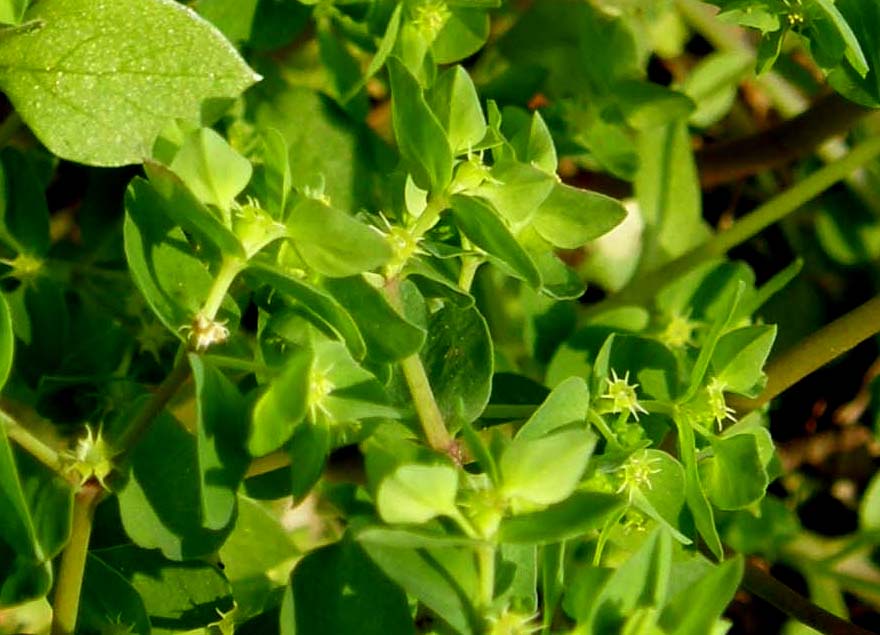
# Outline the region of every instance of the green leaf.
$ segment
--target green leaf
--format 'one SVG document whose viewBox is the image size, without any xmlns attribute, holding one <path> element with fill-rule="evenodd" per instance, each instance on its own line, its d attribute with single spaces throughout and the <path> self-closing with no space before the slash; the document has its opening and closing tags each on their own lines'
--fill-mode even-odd
<svg viewBox="0 0 880 635">
<path fill-rule="evenodd" d="M 202 202 L 226 211 L 230 209 L 236 198 L 246 187 L 252 175 L 251 163 L 232 148 L 226 140 L 211 128 L 201 128 L 186 136 L 182 145 L 169 166 L 171 170 L 179 176 L 193 194 Z"/>
<path fill-rule="evenodd" d="M 770 70 L 775 64 L 781 52 L 785 36 L 788 32 L 788 29 L 784 27 L 767 34 L 762 38 L 757 51 L 756 74 L 760 75 Z"/>
<path fill-rule="evenodd" d="M 250 37 L 255 14 L 259 0 L 197 0 L 193 5 L 194 9 L 204 18 L 215 26 L 231 41 L 236 43 L 247 41 Z"/>
<path fill-rule="evenodd" d="M 221 255 L 245 258 L 245 252 L 240 241 L 218 216 L 197 199 L 176 174 L 162 165 L 147 161 L 144 167 L 149 178 L 148 185 L 141 185 L 141 179 L 137 178 L 131 182 L 133 187 L 136 182 L 137 187 L 143 189 L 150 188 L 154 191 L 146 194 L 144 205 L 151 205 L 154 213 L 162 214 L 190 234 L 216 248 L 216 252 L 211 254 L 217 261 Z"/>
<path fill-rule="evenodd" d="M 731 322 L 737 316 L 737 309 L 746 287 L 745 282 L 740 280 L 735 283 L 736 287 L 731 287 L 721 299 L 721 309 L 713 321 L 710 331 L 705 336 L 698 356 L 692 368 L 688 390 L 680 401 L 686 402 L 698 392 L 703 384 L 716 347 L 719 341 Z"/>
<path fill-rule="evenodd" d="M 10 25 L 17 25 L 21 22 L 25 11 L 31 0 L 2 0 L 0 3 L 0 23 Z"/>
<path fill-rule="evenodd" d="M 440 515 L 452 515 L 456 513 L 455 502 L 458 486 L 458 472 L 453 466 L 440 464 L 430 465 L 409 464 L 400 466 L 380 482 L 376 495 L 376 505 L 382 519 L 388 523 L 423 523 Z"/>
<path fill-rule="evenodd" d="M 809 4 L 810 17 L 808 27 L 813 40 L 811 44 L 811 50 L 823 66 L 831 66 L 839 62 L 840 56 L 839 49 L 843 48 L 843 55 L 859 76 L 865 77 L 869 70 L 868 62 L 855 34 L 832 0 L 815 0 Z M 833 41 L 840 39 L 841 46 L 832 46 L 826 59 L 822 59 L 821 49 L 830 44 L 829 40 Z M 823 35 L 822 31 L 828 31 L 827 35 Z"/>
<path fill-rule="evenodd" d="M 287 532 L 273 514 L 257 502 L 244 496 L 238 496 L 238 514 L 235 527 L 220 550 L 220 558 L 224 565 L 224 573 L 231 584 L 234 598 L 243 616 L 259 614 L 276 602 L 281 589 L 287 582 L 289 572 L 299 554 Z"/>
<path fill-rule="evenodd" d="M 176 118 L 198 121 L 211 110 L 211 102 L 231 100 L 259 79 L 215 28 L 182 5 L 158 0 L 117 0 L 105 5 L 83 0 L 43 0 L 33 5 L 24 18 L 38 22 L 39 28 L 11 32 L 0 40 L 0 85 L 31 130 L 56 155 L 74 161 L 105 166 L 138 163 L 150 153 L 151 144 L 166 123 Z M 132 33 L 141 33 L 136 46 L 132 45 Z"/>
<path fill-rule="evenodd" d="M 151 631 L 150 621 L 144 603 L 139 594 L 129 582 L 117 571 L 106 564 L 96 555 L 89 553 L 86 560 L 77 623 L 77 632 L 106 632 L 113 628 L 139 635 L 149 635 Z"/>
<path fill-rule="evenodd" d="M 44 257 L 50 248 L 49 223 L 49 212 L 42 186 L 38 180 L 33 163 L 28 156 L 16 149 L 6 147 L 0 154 L 2 173 L 0 177 L 0 185 L 4 190 L 5 196 L 0 196 L 0 208 L 2 219 L 0 226 L 0 238 L 19 253 L 37 257 Z"/>
<path fill-rule="evenodd" d="M 711 568 L 709 572 L 691 584 L 684 590 L 673 596 L 665 607 L 660 618 L 660 624 L 668 635 L 703 635 L 710 632 L 715 624 L 732 600 L 743 576 L 744 564 L 742 556 L 738 555 Z"/>
<path fill-rule="evenodd" d="M 777 330 L 775 325 L 755 325 L 728 332 L 719 339 L 712 356 L 712 366 L 715 377 L 724 387 L 726 391 L 742 394 L 751 397 L 757 397 L 767 381 L 763 368 L 775 340 Z"/>
<path fill-rule="evenodd" d="M 709 498 L 717 508 L 725 510 L 743 509 L 757 503 L 764 496 L 769 480 L 761 450 L 759 437 L 754 433 L 744 433 L 711 438 L 712 456 L 700 463 L 700 476 Z"/>
<path fill-rule="evenodd" d="M 388 59 L 388 65 L 392 94 L 392 113 L 394 130 L 400 151 L 408 165 L 416 185 L 431 192 L 442 192 L 452 178 L 453 155 L 451 146 L 443 127 L 428 105 L 418 81 L 396 56 Z"/>
<path fill-rule="evenodd" d="M 318 200 L 303 197 L 293 208 L 287 220 L 291 240 L 304 261 L 317 272 L 330 277 L 346 277 L 372 270 L 386 263 L 392 256 L 391 248 L 383 236 L 351 216 Z"/>
<path fill-rule="evenodd" d="M 721 120 L 729 111 L 734 102 L 738 85 L 751 69 L 754 63 L 753 57 L 747 53 L 739 50 L 715 52 L 701 59 L 684 81 L 681 88 L 698 106 L 689 118 L 689 123 L 705 128 Z"/>
<path fill-rule="evenodd" d="M 644 453 L 644 460 L 651 472 L 647 487 L 636 487 L 631 490 L 633 505 L 649 517 L 664 525 L 673 537 L 684 544 L 690 544 L 691 540 L 678 531 L 679 517 L 685 501 L 685 471 L 682 465 L 668 453 L 651 448 L 640 451 Z"/>
<path fill-rule="evenodd" d="M 204 504 L 199 473 L 199 451 L 196 439 L 188 432 L 167 412 L 158 415 L 148 431 L 131 453 L 131 475 L 118 494 L 121 518 L 124 529 L 135 544 L 146 549 L 160 549 L 168 559 L 181 560 L 203 557 L 216 551 L 223 542 L 234 524 L 232 517 L 226 527 L 216 530 L 206 529 L 202 512 Z M 132 406 L 144 405 L 142 399 Z"/>
<path fill-rule="evenodd" d="M 181 340 L 186 336 L 179 328 L 189 325 L 207 297 L 213 282 L 213 277 L 198 258 L 183 231 L 169 222 L 161 212 L 165 204 L 153 188 L 144 180 L 135 178 L 126 192 L 126 218 L 124 228 L 125 252 L 133 279 L 149 305 L 166 327 Z M 238 306 L 227 298 L 219 314 L 219 319 L 238 324 Z"/>
<path fill-rule="evenodd" d="M 532 220 L 539 208 L 557 184 L 553 176 L 533 165 L 505 159 L 499 161 L 491 167 L 490 178 L 468 192 L 487 200 L 497 212 L 515 228 L 523 226 Z"/>
<path fill-rule="evenodd" d="M 331 447 L 331 434 L 328 426 L 320 422 L 314 424 L 297 426 L 291 438 L 289 453 L 292 467 L 290 493 L 295 501 L 302 501 L 322 476 Z"/>
<path fill-rule="evenodd" d="M 848 98 L 856 102 L 873 108 L 880 104 L 880 75 L 877 70 L 880 66 L 880 52 L 875 45 L 876 35 L 880 26 L 880 7 L 873 3 L 865 3 L 858 0 L 836 0 L 835 6 L 855 36 L 872 72 L 864 76 L 854 67 L 848 54 L 845 61 L 830 73 L 828 78 L 831 86 Z"/>
<path fill-rule="evenodd" d="M 9 307 L 4 295 L 0 294 L 0 389 L 4 386 L 9 377 L 12 367 L 14 351 L 14 340 L 12 319 Z"/>
<path fill-rule="evenodd" d="M 429 314 L 427 328 L 428 338 L 420 354 L 438 405 L 445 420 L 452 422 L 459 420 L 471 422 L 480 416 L 489 400 L 494 364 L 492 340 L 485 320 L 475 306 L 461 307 L 445 299 L 442 309 Z"/>
<path fill-rule="evenodd" d="M 534 288 L 538 288 L 542 285 L 540 275 L 532 259 L 517 241 L 490 205 L 476 198 L 460 195 L 454 195 L 450 202 L 456 225 L 469 240 L 482 249 L 510 274 L 527 282 Z"/>
<path fill-rule="evenodd" d="M 674 417 L 678 435 L 679 456 L 685 468 L 685 495 L 687 504 L 693 516 L 697 530 L 714 556 L 720 560 L 723 556 L 723 550 L 714 519 L 714 515 L 703 488 L 697 463 L 695 441 L 693 429 L 690 424 L 679 417 Z"/>
<path fill-rule="evenodd" d="M 439 75 L 427 96 L 431 109 L 445 130 L 448 141 L 454 154 L 460 154 L 469 151 L 483 139 L 488 129 L 476 89 L 468 73 L 460 66 L 453 66 Z"/>
<path fill-rule="evenodd" d="M 583 598 L 582 606 L 576 610 L 575 617 L 585 623 L 589 632 L 602 633 L 618 632 L 626 618 L 638 607 L 651 607 L 660 608 L 664 603 L 668 589 L 672 560 L 672 543 L 669 535 L 661 526 L 647 537 L 638 550 L 614 571 L 603 585 L 596 598 Z M 571 597 L 566 596 L 566 605 L 576 606 L 580 586 L 576 583 L 572 586 Z"/>
<path fill-rule="evenodd" d="M 317 42 L 320 58 L 327 81 L 327 87 L 328 93 L 335 97 L 344 110 L 350 114 L 354 119 L 363 120 L 369 112 L 370 107 L 368 95 L 361 93 L 351 93 L 351 89 L 359 84 L 361 80 L 361 64 L 350 52 L 338 29 L 334 29 L 330 21 L 318 20 L 315 38 Z M 353 95 L 348 99 L 343 99 L 348 94 Z"/>
<path fill-rule="evenodd" d="M 563 501 L 550 506 L 540 511 L 517 515 L 503 519 L 498 530 L 499 539 L 504 543 L 529 544 L 549 544 L 582 536 L 600 527 L 609 517 L 623 506 L 624 502 L 620 497 L 596 492 L 575 492 Z"/>
<path fill-rule="evenodd" d="M 411 549 L 441 547 L 466 546 L 475 544 L 475 540 L 467 537 L 445 533 L 434 528 L 391 528 L 383 526 L 369 526 L 357 531 L 356 539 L 364 545 L 373 545 L 398 548 Z"/>
<path fill-rule="evenodd" d="M 483 631 L 478 627 L 479 623 L 473 603 L 477 582 L 472 548 L 440 547 L 418 549 L 393 547 L 366 542 L 362 544 L 368 555 L 385 573 L 410 595 L 419 600 L 458 633 L 462 635 L 474 635 Z"/>
<path fill-rule="evenodd" d="M 460 7 L 450 4 L 451 14 L 431 45 L 431 52 L 435 62 L 439 64 L 448 64 L 464 59 L 479 50 L 485 43 L 489 34 L 489 18 L 484 9 Z"/>
<path fill-rule="evenodd" d="M 690 98 L 683 94 L 652 82 L 639 79 L 625 79 L 614 84 L 612 91 L 623 116 L 632 127 L 642 131 L 650 130 L 649 134 L 656 134 L 656 127 L 674 123 L 677 120 L 686 120 L 695 109 L 695 105 Z"/>
<path fill-rule="evenodd" d="M 311 551 L 298 563 L 291 575 L 291 591 L 284 600 L 291 605 L 282 609 L 282 633 L 357 633 L 361 635 L 415 635 L 415 629 L 408 609 L 405 595 L 366 554 L 359 544 L 349 539 Z"/>
<path fill-rule="evenodd" d="M 388 397 L 384 387 L 373 374 L 366 370 L 353 360 L 345 347 L 341 343 L 327 340 L 318 340 L 315 344 L 315 360 L 313 364 L 313 371 L 318 382 L 327 382 L 322 389 L 330 392 L 322 396 L 318 395 L 311 407 L 326 416 L 330 423 L 356 423 L 366 419 L 378 418 L 393 419 L 399 417 L 400 412 L 388 404 Z"/>
<path fill-rule="evenodd" d="M 41 596 L 49 591 L 52 579 L 51 564 L 38 543 L 36 532 L 22 487 L 12 450 L 5 432 L 5 425 L 0 425 L 0 506 L 4 511 L 0 516 L 0 597 L 0 605 L 10 605 Z"/>
<path fill-rule="evenodd" d="M 514 150 L 519 161 L 536 167 L 549 175 L 555 175 L 557 167 L 557 155 L 552 136 L 543 118 L 537 110 L 531 112 L 518 108 L 508 106 L 502 110 L 502 131 L 509 141 L 510 145 Z"/>
<path fill-rule="evenodd" d="M 341 98 L 344 103 L 354 97 L 366 84 L 368 80 L 380 70 L 385 63 L 391 53 L 396 42 L 400 27 L 403 4 L 398 4 L 395 8 L 390 17 L 384 33 L 375 54 L 371 60 L 363 76 L 360 81 L 350 88 L 348 92 Z"/>
<path fill-rule="evenodd" d="M 258 129 L 276 128 L 287 142 L 292 182 L 299 192 L 313 186 L 320 179 L 326 180 L 324 193 L 336 209 L 351 210 L 363 208 L 377 209 L 376 191 L 385 187 L 386 174 L 392 170 L 398 157 L 364 124 L 356 122 L 346 115 L 330 98 L 300 86 L 291 86 L 282 91 L 267 94 L 256 102 L 254 116 Z M 267 5 L 281 7 L 300 6 L 297 2 L 277 4 L 273 1 Z"/>
<path fill-rule="evenodd" d="M 284 136 L 275 128 L 268 128 L 262 132 L 262 174 L 265 190 L 265 194 L 260 200 L 274 219 L 283 220 L 286 214 L 287 200 L 292 187 L 292 177 L 289 158 L 289 150 Z"/>
<path fill-rule="evenodd" d="M 535 412 L 519 430 L 516 435 L 516 439 L 532 439 L 539 438 L 575 423 L 582 423 L 586 421 L 590 400 L 589 388 L 584 380 L 579 377 L 569 377 L 557 385 Z"/>
<path fill-rule="evenodd" d="M 528 615 L 534 615 L 538 609 L 537 577 L 538 573 L 538 549 L 536 545 L 502 543 L 497 551 L 496 582 L 495 600 Z"/>
<path fill-rule="evenodd" d="M 377 360 L 392 362 L 402 359 L 418 352 L 425 341 L 425 330 L 409 321 L 390 305 L 380 290 L 371 285 L 363 276 L 329 279 L 325 282 L 325 286 L 342 306 L 349 307 L 350 315 L 357 325 L 364 339 L 371 358 Z"/>
<path fill-rule="evenodd" d="M 504 451 L 499 461 L 503 495 L 517 504 L 534 505 L 548 505 L 562 501 L 572 494 L 578 483 L 596 444 L 597 438 L 593 433 L 582 429 L 573 429 L 555 432 L 538 438 L 516 438 Z"/>
<path fill-rule="evenodd" d="M 314 352 L 304 346 L 291 353 L 281 374 L 272 381 L 268 388 L 259 398 L 254 407 L 250 433 L 247 444 L 251 456 L 263 456 L 281 447 L 291 436 L 297 426 L 301 424 L 307 413 Z"/>
<path fill-rule="evenodd" d="M 678 122 L 661 128 L 644 131 L 640 137 L 639 149 L 640 165 L 635 181 L 636 196 L 645 222 L 645 245 L 641 266 L 648 269 L 684 253 L 704 241 L 709 232 L 702 218 L 700 190 L 689 134 L 685 122 Z"/>
<path fill-rule="evenodd" d="M 18 453 L 17 462 L 21 486 L 29 511 L 34 530 L 35 540 L 45 558 L 52 558 L 59 554 L 67 544 L 71 530 L 74 496 L 74 492 L 70 482 L 24 451 Z"/>
<path fill-rule="evenodd" d="M 575 249 L 608 232 L 622 222 L 627 213 L 622 204 L 611 197 L 557 183 L 538 209 L 533 221 L 534 228 L 543 238 L 555 246 L 566 249 Z"/>
<path fill-rule="evenodd" d="M 295 301 L 297 307 L 319 326 L 336 334 L 344 341 L 355 358 L 362 359 L 366 353 L 366 345 L 357 325 L 345 308 L 330 295 L 297 276 L 262 260 L 250 260 L 248 269 L 260 280 L 270 285 L 274 290 Z"/>
<path fill-rule="evenodd" d="M 189 359 L 194 381 L 197 412 L 197 441 L 203 524 L 207 529 L 220 530 L 227 526 L 232 519 L 235 508 L 235 494 L 249 464 L 249 457 L 244 448 L 246 429 L 247 410 L 244 400 L 238 390 L 222 373 L 195 354 L 190 354 Z"/>
<path fill-rule="evenodd" d="M 120 574 L 140 597 L 155 633 L 170 633 L 203 627 L 218 620 L 218 612 L 229 612 L 234 604 L 230 587 L 220 569 L 205 563 L 196 561 L 175 562 L 164 559 L 157 552 L 145 550 L 129 545 L 115 547 L 90 551 L 90 556 L 116 572 L 110 579 L 117 583 Z"/>
</svg>

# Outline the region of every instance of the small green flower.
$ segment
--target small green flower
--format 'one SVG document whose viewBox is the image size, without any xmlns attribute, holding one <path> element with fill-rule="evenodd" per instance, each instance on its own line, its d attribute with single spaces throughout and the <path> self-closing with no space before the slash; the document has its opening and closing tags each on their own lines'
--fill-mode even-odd
<svg viewBox="0 0 880 635">
<path fill-rule="evenodd" d="M 17 255 L 14 259 L 0 259 L 0 262 L 11 267 L 12 271 L 6 274 L 17 279 L 24 284 L 32 284 L 41 274 L 43 270 L 44 261 L 38 257 L 22 253 Z"/>
<path fill-rule="evenodd" d="M 651 479 L 652 475 L 661 472 L 654 467 L 659 460 L 655 457 L 649 457 L 645 451 L 641 451 L 632 454 L 616 471 L 620 473 L 621 483 L 615 493 L 627 492 L 629 500 L 631 503 L 636 490 L 650 490 L 652 486 Z"/>
<path fill-rule="evenodd" d="M 330 415 L 325 403 L 327 397 L 333 392 L 335 386 L 329 376 L 332 366 L 326 369 L 322 370 L 313 367 L 310 373 L 307 397 L 307 402 L 311 420 L 313 422 L 317 421 L 318 414 L 319 412 Z"/>
<path fill-rule="evenodd" d="M 420 33 L 429 41 L 433 41 L 444 26 L 452 14 L 443 0 L 427 0 L 413 9 L 413 24 Z"/>
<path fill-rule="evenodd" d="M 112 458 L 118 453 L 104 440 L 100 428 L 96 435 L 90 426 L 86 424 L 86 435 L 78 440 L 76 447 L 73 451 L 67 451 L 62 454 L 63 458 L 69 463 L 64 470 L 69 473 L 75 473 L 81 486 L 94 477 L 105 489 L 108 489 L 105 480 L 113 470 Z"/>
<path fill-rule="evenodd" d="M 233 231 L 241 243 L 248 258 L 250 258 L 270 243 L 285 236 L 288 229 L 282 224 L 276 221 L 253 201 L 249 201 L 248 204 L 239 207 L 233 217 Z"/>
<path fill-rule="evenodd" d="M 671 349 L 679 349 L 688 346 L 694 346 L 694 333 L 701 325 L 697 322 L 690 320 L 690 313 L 688 312 L 682 315 L 678 314 L 670 315 L 667 325 L 658 338 Z"/>
<path fill-rule="evenodd" d="M 618 413 L 628 411 L 638 421 L 638 412 L 647 413 L 638 400 L 636 389 L 640 384 L 629 384 L 629 372 L 627 371 L 622 379 L 618 377 L 616 371 L 612 369 L 612 378 L 605 378 L 608 385 L 606 392 L 601 398 L 612 400 L 611 412 Z"/>
<path fill-rule="evenodd" d="M 542 629 L 541 625 L 537 621 L 537 615 L 505 610 L 501 615 L 489 618 L 489 628 L 488 635 L 528 635 Z"/>
<path fill-rule="evenodd" d="M 733 408 L 727 406 L 724 395 L 726 385 L 714 377 L 707 386 L 706 391 L 708 395 L 708 401 L 712 419 L 717 423 L 720 430 L 725 420 L 736 421 Z"/>
</svg>

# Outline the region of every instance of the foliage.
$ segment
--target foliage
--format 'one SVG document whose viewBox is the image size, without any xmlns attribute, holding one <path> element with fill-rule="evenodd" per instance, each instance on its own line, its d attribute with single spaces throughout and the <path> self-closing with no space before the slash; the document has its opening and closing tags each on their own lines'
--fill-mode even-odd
<svg viewBox="0 0 880 635">
<path fill-rule="evenodd" d="M 770 202 L 727 232 L 716 230 L 704 209 L 693 137 L 724 130 L 740 81 L 774 77 L 800 45 L 841 96 L 876 107 L 880 8 L 855 0 L 734 0 L 721 3 L 717 19 L 693 2 L 438 0 L 194 0 L 0 0 L 0 87 L 14 110 L 0 129 L 0 244 L 3 268 L 0 321 L 0 632 L 45 632 L 62 633 L 546 633 L 676 635 L 727 632 L 729 607 L 752 554 L 800 568 L 816 603 L 843 615 L 845 590 L 874 605 L 880 593 L 869 551 L 877 545 L 880 487 L 874 479 L 862 502 L 859 530 L 831 544 L 801 528 L 789 501 L 767 493 L 783 472 L 764 403 L 779 393 L 765 367 L 780 331 L 762 315 L 777 293 L 787 302 L 802 262 L 791 257 L 774 276 L 725 254 L 880 153 L 871 140 L 837 165 L 804 167 L 789 192 L 777 196 L 772 179 L 757 179 L 748 194 Z M 863 232 L 847 224 L 845 207 L 829 197 L 815 224 L 813 256 L 854 262 L 878 257 L 877 222 L 864 199 Z M 728 29 L 724 21 L 758 29 L 758 48 L 721 49 L 686 69 L 687 18 L 695 28 Z M 578 187 L 584 174 L 611 177 L 627 196 Z M 809 359 L 773 370 L 797 378 L 809 372 Z M 845 559 L 872 573 L 848 578 L 835 566 Z M 647 70 L 665 62 L 675 81 L 658 82 Z M 607 294 L 604 303 L 583 300 L 587 281 Z M 56 202 L 64 187 L 76 187 L 72 201 Z M 843 350 L 832 328 L 826 349 Z"/>
</svg>

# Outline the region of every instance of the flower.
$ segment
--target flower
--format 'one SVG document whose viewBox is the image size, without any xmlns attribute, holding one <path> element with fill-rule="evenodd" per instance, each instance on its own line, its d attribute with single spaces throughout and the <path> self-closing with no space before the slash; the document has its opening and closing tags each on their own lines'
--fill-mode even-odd
<svg viewBox="0 0 880 635">
<path fill-rule="evenodd" d="M 105 441 L 99 428 L 96 435 L 90 426 L 86 424 L 86 435 L 78 440 L 76 447 L 73 451 L 66 451 L 62 455 L 69 464 L 64 471 L 68 473 L 73 472 L 78 476 L 79 484 L 83 485 L 92 478 L 96 478 L 103 488 L 108 489 L 105 480 L 113 470 L 112 459 L 117 452 Z"/>
<path fill-rule="evenodd" d="M 733 408 L 727 406 L 724 395 L 726 385 L 717 378 L 713 378 L 707 386 L 706 391 L 708 395 L 709 409 L 712 417 L 721 430 L 724 420 L 728 420 L 736 421 Z"/>
<path fill-rule="evenodd" d="M 699 328 L 700 324 L 690 320 L 690 314 L 689 312 L 682 315 L 678 314 L 671 315 L 665 328 L 659 337 L 660 341 L 670 348 L 675 349 L 683 348 L 686 346 L 694 346 L 693 334 Z"/>
<path fill-rule="evenodd" d="M 200 312 L 194 318 L 192 324 L 181 327 L 182 331 L 189 331 L 189 335 L 188 339 L 190 344 L 195 350 L 200 352 L 204 351 L 212 345 L 223 343 L 229 338 L 229 330 L 225 327 L 226 321 L 220 321 L 210 320 Z"/>
<path fill-rule="evenodd" d="M 627 371 L 622 379 L 618 377 L 616 371 L 612 369 L 612 378 L 605 378 L 608 385 L 607 392 L 600 398 L 612 400 L 611 411 L 617 413 L 628 411 L 638 421 L 638 412 L 648 413 L 640 404 L 635 390 L 640 384 L 628 384 L 629 372 Z"/>
<path fill-rule="evenodd" d="M 630 503 L 636 490 L 647 489 L 652 489 L 651 476 L 661 471 L 654 467 L 660 459 L 656 457 L 649 457 L 646 451 L 641 451 L 632 454 L 616 471 L 620 473 L 622 481 L 615 493 L 627 492 Z"/>
</svg>

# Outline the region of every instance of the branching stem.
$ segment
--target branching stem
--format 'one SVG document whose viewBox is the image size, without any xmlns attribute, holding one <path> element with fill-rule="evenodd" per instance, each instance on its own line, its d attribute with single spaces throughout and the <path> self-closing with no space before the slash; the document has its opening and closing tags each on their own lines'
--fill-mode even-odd
<svg viewBox="0 0 880 635">
<path fill-rule="evenodd" d="M 593 315 L 608 309 L 629 304 L 645 304 L 667 281 L 676 279 L 703 262 L 723 255 L 798 209 L 803 205 L 843 178 L 855 169 L 880 155 L 880 135 L 863 142 L 843 158 L 816 171 L 740 219 L 729 229 L 719 233 L 702 245 L 659 268 L 643 275 L 609 298 L 589 308 L 588 315 Z"/>
<path fill-rule="evenodd" d="M 0 421 L 8 437 L 29 453 L 40 462 L 56 473 L 63 475 L 63 464 L 59 453 L 24 427 L 4 411 L 0 410 Z"/>
<path fill-rule="evenodd" d="M 768 573 L 752 562 L 747 562 L 742 583 L 745 588 L 756 596 L 760 597 L 790 616 L 826 635 L 873 635 L 870 631 L 850 623 L 818 606 L 777 580 Z"/>
<path fill-rule="evenodd" d="M 436 450 L 443 452 L 453 452 L 453 440 L 447 429 L 426 373 L 424 366 L 418 353 L 413 354 L 399 361 L 426 439 L 429 445 Z M 387 298 L 392 305 L 400 309 L 402 302 L 400 295 L 399 279 L 393 278 L 387 281 L 384 290 Z"/>
<path fill-rule="evenodd" d="M 876 296 L 850 312 L 827 325 L 804 339 L 795 346 L 774 358 L 765 369 L 769 381 L 764 390 L 756 399 L 746 399 L 733 396 L 728 400 L 731 406 L 742 412 L 753 410 L 765 404 L 805 377 L 868 338 L 880 332 L 880 296 Z"/>
<path fill-rule="evenodd" d="M 82 585 L 95 509 L 100 501 L 105 490 L 95 481 L 89 481 L 77 493 L 74 500 L 72 525 L 70 538 L 62 555 L 53 597 L 53 612 L 52 635 L 72 635 L 75 631 Z"/>
<path fill-rule="evenodd" d="M 115 444 L 120 453 L 118 460 L 120 462 L 126 457 L 147 431 L 154 420 L 158 416 L 188 378 L 191 370 L 188 358 L 183 347 L 180 348 L 175 365 L 144 406 L 138 413 Z"/>
</svg>

